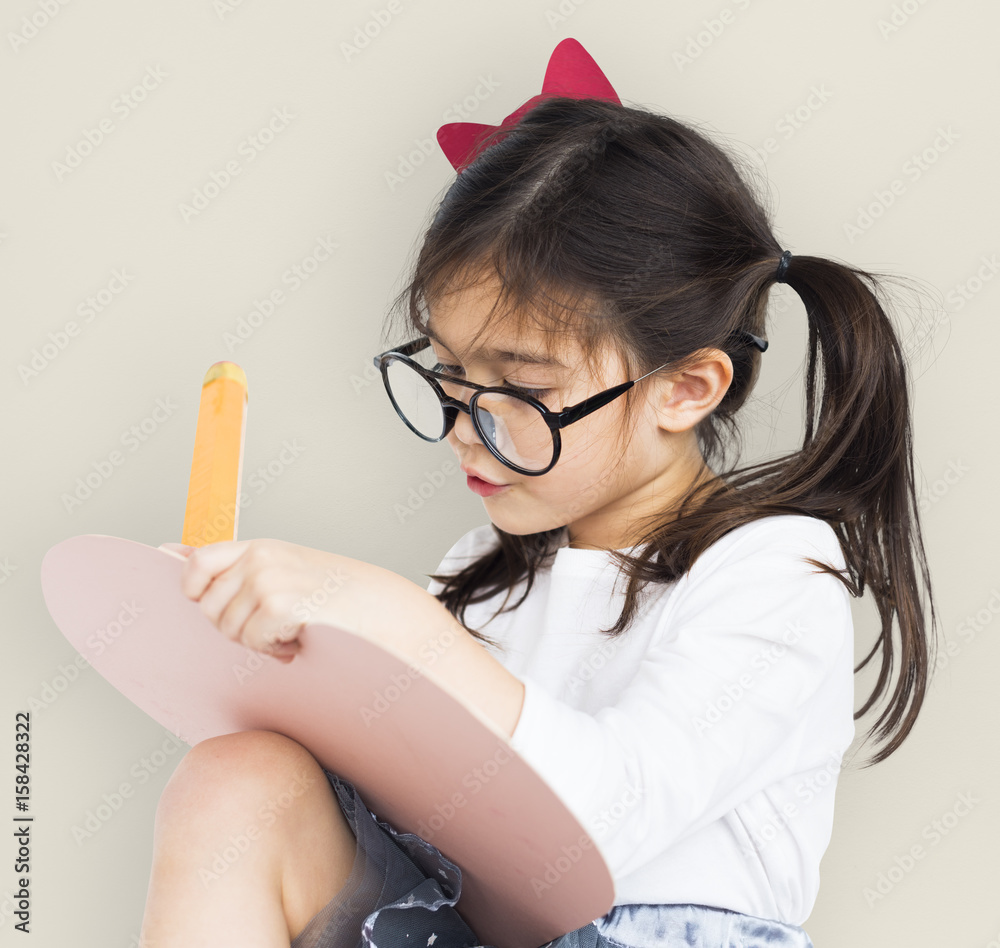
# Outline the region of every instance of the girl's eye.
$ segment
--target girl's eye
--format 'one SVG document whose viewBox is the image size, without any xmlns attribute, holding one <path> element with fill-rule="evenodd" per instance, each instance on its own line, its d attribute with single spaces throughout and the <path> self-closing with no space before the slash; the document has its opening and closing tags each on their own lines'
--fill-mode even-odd
<svg viewBox="0 0 1000 948">
<path fill-rule="evenodd" d="M 502 387 L 518 393 L 540 399 L 545 395 L 552 391 L 548 389 L 543 389 L 527 388 L 509 383 L 505 383 Z M 448 375 L 461 376 L 462 370 L 460 366 L 451 365 L 438 362 L 432 368 L 433 371 Z"/>
<path fill-rule="evenodd" d="M 544 395 L 548 394 L 551 390 L 545 389 L 535 389 L 516 386 L 508 383 L 504 387 L 518 393 L 530 396 L 540 400 Z"/>
</svg>

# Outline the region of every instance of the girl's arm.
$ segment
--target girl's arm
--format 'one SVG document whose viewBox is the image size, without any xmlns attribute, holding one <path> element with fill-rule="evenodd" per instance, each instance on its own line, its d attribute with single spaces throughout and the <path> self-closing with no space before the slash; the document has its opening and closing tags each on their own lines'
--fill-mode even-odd
<svg viewBox="0 0 1000 948">
<path fill-rule="evenodd" d="M 519 718 L 524 691 L 523 683 L 487 652 L 430 592 L 392 571 L 367 562 L 266 537 L 247 541 L 224 541 L 197 548 L 180 544 L 163 544 L 187 558 L 181 579 L 182 592 L 197 603 L 208 618 L 229 638 L 251 648 L 267 651 L 280 661 L 292 661 L 301 648 L 300 633 L 305 624 L 318 622 L 345 628 L 384 646 L 471 708 L 490 725 L 510 738 Z M 323 591 L 322 604 L 317 606 L 318 593 Z"/>
<path fill-rule="evenodd" d="M 468 706 L 472 707 L 508 738 L 513 734 L 519 717 L 524 695 L 524 684 L 490 654 L 451 614 L 431 593 L 400 575 L 373 564 L 352 560 L 350 569 L 359 585 L 368 592 L 364 597 L 351 596 L 352 608 L 349 614 L 341 608 L 336 615 L 336 623 L 375 641 L 397 654 Z M 313 621 L 324 621 L 321 610 Z"/>
</svg>

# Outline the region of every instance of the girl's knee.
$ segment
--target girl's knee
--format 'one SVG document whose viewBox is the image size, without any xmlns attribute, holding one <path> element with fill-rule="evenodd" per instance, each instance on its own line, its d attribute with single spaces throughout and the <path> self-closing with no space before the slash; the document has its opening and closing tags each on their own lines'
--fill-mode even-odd
<svg viewBox="0 0 1000 948">
<path fill-rule="evenodd" d="M 281 811 L 291 807 L 319 782 L 327 782 L 322 768 L 305 747 L 292 739 L 278 733 L 264 730 L 250 730 L 207 739 L 192 747 L 172 774 L 160 798 L 158 814 L 165 819 L 180 817 L 188 824 L 204 821 L 208 826 L 231 817 L 245 818 L 252 817 L 271 823 Z"/>
</svg>

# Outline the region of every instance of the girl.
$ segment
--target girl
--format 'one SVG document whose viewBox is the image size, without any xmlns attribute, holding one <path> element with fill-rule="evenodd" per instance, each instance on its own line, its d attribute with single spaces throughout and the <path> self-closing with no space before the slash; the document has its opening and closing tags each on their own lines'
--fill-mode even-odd
<svg viewBox="0 0 1000 948">
<path fill-rule="evenodd" d="M 924 697 L 931 654 L 917 577 L 931 594 L 914 492 L 906 370 L 896 334 L 868 273 L 822 258 L 782 252 L 763 209 L 723 150 L 673 118 L 606 99 L 557 94 L 481 141 L 438 207 L 405 292 L 408 343 L 376 357 L 395 410 L 426 441 L 447 440 L 490 518 L 453 544 L 426 591 L 379 567 L 269 539 L 214 544 L 187 552 L 183 587 L 225 634 L 289 662 L 299 645 L 289 605 L 334 563 L 348 574 L 328 616 L 350 621 L 419 661 L 420 645 L 449 622 L 461 635 L 435 666 L 436 673 L 509 736 L 513 747 L 550 783 L 597 842 L 616 882 L 613 910 L 546 946 L 812 946 L 802 926 L 817 898 L 820 861 L 831 837 L 836 780 L 858 718 L 886 693 L 894 660 L 903 667 L 871 732 L 885 741 L 871 762 L 888 758 L 910 733 Z M 280 946 L 327 948 L 481 945 L 456 909 L 462 873 L 429 842 L 377 819 L 349 782 L 323 769 L 302 746 L 281 735 L 255 730 L 200 742 L 182 760 L 161 797 L 143 935 L 150 946 Z M 759 373 L 768 290 L 785 281 L 801 296 L 809 322 L 806 428 L 801 450 L 745 468 L 726 468 L 724 447 Z M 879 610 L 882 632 L 857 669 L 881 651 L 881 670 L 871 695 L 854 714 L 852 597 L 868 588 Z M 302 789 L 295 804 L 216 881 L 198 879 L 213 853 L 295 780 Z"/>
</svg>

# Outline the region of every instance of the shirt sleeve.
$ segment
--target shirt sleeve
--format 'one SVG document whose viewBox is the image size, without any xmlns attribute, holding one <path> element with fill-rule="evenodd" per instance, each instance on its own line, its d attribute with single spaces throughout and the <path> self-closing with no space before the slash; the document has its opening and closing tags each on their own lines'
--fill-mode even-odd
<svg viewBox="0 0 1000 948">
<path fill-rule="evenodd" d="M 804 556 L 844 569 L 844 559 L 834 530 L 825 522 L 802 516 L 800 524 L 751 522 L 736 529 L 741 535 L 719 552 L 711 546 L 681 579 L 662 614 L 637 674 L 614 703 L 591 715 L 551 695 L 530 675 L 522 676 L 526 692 L 511 744 L 557 793 L 590 834 L 615 878 L 633 871 L 689 833 L 719 818 L 752 794 L 796 771 L 810 699 L 830 674 L 846 641 L 854 648 L 849 592 L 836 577 L 817 571 Z"/>
</svg>

